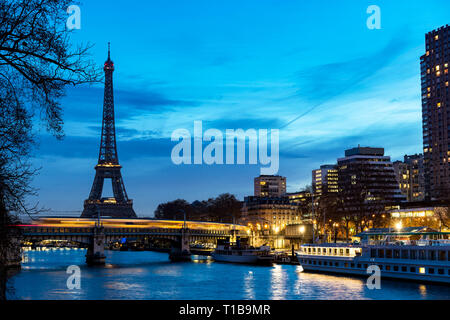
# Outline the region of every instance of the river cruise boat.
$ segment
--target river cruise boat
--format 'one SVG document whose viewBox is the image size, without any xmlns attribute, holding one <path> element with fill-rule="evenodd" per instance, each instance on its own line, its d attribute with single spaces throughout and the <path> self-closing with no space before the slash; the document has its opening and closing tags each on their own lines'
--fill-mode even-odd
<svg viewBox="0 0 450 320">
<path fill-rule="evenodd" d="M 367 270 L 369 266 L 374 265 L 379 266 L 381 273 L 381 277 L 437 283 L 450 284 L 450 233 L 432 231 L 425 228 L 405 228 L 397 232 L 392 232 L 381 229 L 373 229 L 360 234 L 361 242 L 346 244 L 341 243 L 323 244 L 304 244 L 296 253 L 298 260 L 306 272 L 315 272 L 345 274 L 369 277 Z"/>
<path fill-rule="evenodd" d="M 246 244 L 242 242 L 238 239 L 235 244 L 228 242 L 219 242 L 215 250 L 211 254 L 214 260 L 220 262 L 236 263 L 251 264 L 269 264 L 269 265 L 273 263 L 273 255 L 271 254 L 271 250 L 269 246 L 253 247 Z"/>
</svg>

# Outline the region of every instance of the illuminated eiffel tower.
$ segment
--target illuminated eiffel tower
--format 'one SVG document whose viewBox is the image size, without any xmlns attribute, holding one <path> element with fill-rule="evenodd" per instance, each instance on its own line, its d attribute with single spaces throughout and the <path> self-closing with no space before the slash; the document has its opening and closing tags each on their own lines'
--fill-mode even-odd
<svg viewBox="0 0 450 320">
<path fill-rule="evenodd" d="M 96 217 L 99 215 L 102 217 L 130 218 L 137 217 L 132 207 L 132 200 L 128 198 L 123 181 L 121 173 L 121 166 L 118 160 L 116 142 L 114 108 L 113 85 L 113 78 L 114 64 L 110 57 L 110 48 L 108 42 L 108 58 L 104 65 L 105 79 L 102 127 L 100 149 L 98 163 L 95 167 L 96 172 L 92 188 L 88 199 L 84 201 L 84 208 L 81 217 Z M 110 198 L 102 198 L 102 193 L 105 179 L 111 179 L 112 187 L 114 197 Z"/>
</svg>

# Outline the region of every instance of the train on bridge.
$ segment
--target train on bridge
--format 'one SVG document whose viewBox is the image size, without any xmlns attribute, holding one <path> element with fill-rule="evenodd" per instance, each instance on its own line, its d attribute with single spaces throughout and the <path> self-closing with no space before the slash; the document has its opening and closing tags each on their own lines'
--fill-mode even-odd
<svg viewBox="0 0 450 320">
<path fill-rule="evenodd" d="M 233 238 L 237 236 L 248 236 L 248 227 L 236 224 L 177 220 L 162 220 L 139 218 L 104 218 L 100 219 L 72 217 L 40 217 L 17 226 L 21 229 L 22 241 L 34 243 L 49 240 L 56 240 L 80 243 L 88 247 L 88 252 L 86 256 L 86 261 L 91 264 L 104 263 L 104 248 L 113 243 L 122 242 L 127 239 L 147 244 L 156 239 L 164 240 L 170 243 L 173 250 L 190 254 L 190 244 L 195 242 L 216 243 L 218 239 Z"/>
</svg>

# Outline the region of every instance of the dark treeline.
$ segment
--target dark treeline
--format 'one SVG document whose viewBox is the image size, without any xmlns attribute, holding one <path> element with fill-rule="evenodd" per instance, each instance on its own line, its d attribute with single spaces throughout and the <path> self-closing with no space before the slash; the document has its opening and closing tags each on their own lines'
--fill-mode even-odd
<svg viewBox="0 0 450 320">
<path fill-rule="evenodd" d="M 159 219 L 183 219 L 184 211 L 186 214 L 186 219 L 193 221 L 200 221 L 221 222 L 232 223 L 234 218 L 236 222 L 240 217 L 242 202 L 237 200 L 234 195 L 226 193 L 218 196 L 218 197 L 200 201 L 198 200 L 191 203 L 183 199 L 179 199 L 165 203 L 160 204 L 155 211 L 155 217 Z"/>
</svg>

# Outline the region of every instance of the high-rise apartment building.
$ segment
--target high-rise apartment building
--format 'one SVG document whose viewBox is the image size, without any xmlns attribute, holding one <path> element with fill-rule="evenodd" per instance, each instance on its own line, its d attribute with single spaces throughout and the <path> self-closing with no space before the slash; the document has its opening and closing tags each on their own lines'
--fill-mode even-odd
<svg viewBox="0 0 450 320">
<path fill-rule="evenodd" d="M 347 211 L 364 212 L 367 214 L 376 214 L 393 206 L 406 199 L 400 192 L 392 163 L 389 156 L 384 156 L 384 148 L 359 147 L 351 149 L 345 151 L 345 158 L 338 158 L 339 191 L 346 200 Z"/>
<path fill-rule="evenodd" d="M 393 163 L 393 165 L 396 176 L 397 181 L 402 194 L 406 197 L 408 202 L 416 201 L 420 201 L 424 200 L 425 194 L 425 180 L 424 176 L 423 155 L 421 154 L 417 154 L 413 155 L 404 155 L 404 161 L 397 161 Z"/>
<path fill-rule="evenodd" d="M 314 195 L 319 196 L 328 194 L 338 192 L 338 169 L 336 165 L 323 165 L 318 169 L 312 171 L 312 186 Z"/>
<path fill-rule="evenodd" d="M 450 60 L 450 28 L 448 25 L 427 33 L 425 37 L 426 43 L 426 53 L 420 58 L 421 62 L 422 109 L 423 139 L 424 162 L 425 174 L 425 193 L 426 199 L 434 199 L 438 200 L 447 199 L 450 192 L 450 112 L 449 89 L 449 76 L 448 72 Z"/>
<path fill-rule="evenodd" d="M 261 175 L 254 179 L 254 196 L 259 197 L 280 197 L 286 193 L 286 177 L 279 176 L 265 175 Z"/>
</svg>

